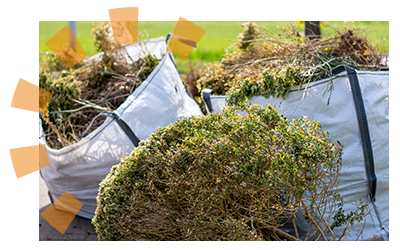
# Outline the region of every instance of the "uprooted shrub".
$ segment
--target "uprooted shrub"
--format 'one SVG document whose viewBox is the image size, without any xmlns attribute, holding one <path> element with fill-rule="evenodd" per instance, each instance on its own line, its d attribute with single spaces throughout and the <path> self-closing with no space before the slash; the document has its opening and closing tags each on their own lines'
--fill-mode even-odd
<svg viewBox="0 0 400 250">
<path fill-rule="evenodd" d="M 229 107 L 222 114 L 211 113 L 207 116 L 182 119 L 175 123 L 157 130 L 118 165 L 113 166 L 106 178 L 101 182 L 97 199 L 98 205 L 92 222 L 100 240 L 295 240 L 299 238 L 297 233 L 291 235 L 280 229 L 286 223 L 295 224 L 296 214 L 301 213 L 317 231 L 312 237 L 323 239 L 335 238 L 330 235 L 337 226 L 361 220 L 364 211 L 362 209 L 345 216 L 341 209 L 335 214 L 335 202 L 341 199 L 335 192 L 341 161 L 342 147 L 335 142 L 329 141 L 327 132 L 323 131 L 318 122 L 310 121 L 305 117 L 291 121 L 279 114 L 275 108 L 268 105 L 265 109 L 257 105 L 247 105 L 241 104 L 240 107 Z M 321 218 L 320 212 L 329 210 L 332 218 Z M 339 220 L 331 223 L 333 217 Z"/>
</svg>

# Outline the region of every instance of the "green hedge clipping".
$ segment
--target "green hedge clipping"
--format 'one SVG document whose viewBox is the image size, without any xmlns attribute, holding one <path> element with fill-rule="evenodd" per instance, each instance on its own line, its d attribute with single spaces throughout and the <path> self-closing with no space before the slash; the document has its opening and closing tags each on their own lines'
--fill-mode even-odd
<svg viewBox="0 0 400 250">
<path fill-rule="evenodd" d="M 101 182 L 97 200 L 98 206 L 92 221 L 100 240 L 297 240 L 296 235 L 290 235 L 280 228 L 286 223 L 293 223 L 292 219 L 300 212 L 315 226 L 321 230 L 321 235 L 333 230 L 334 226 L 324 225 L 317 211 L 329 205 L 330 200 L 341 199 L 334 193 L 341 164 L 342 146 L 328 139 L 328 133 L 322 130 L 320 124 L 304 117 L 290 121 L 271 106 L 263 107 L 243 103 L 236 107 L 228 107 L 222 114 L 211 113 L 207 116 L 182 119 L 173 124 L 159 129 L 146 140 L 142 141 L 129 157 L 123 158 L 120 164 L 113 166 L 106 178 Z M 334 218 L 346 218 L 338 216 Z"/>
</svg>

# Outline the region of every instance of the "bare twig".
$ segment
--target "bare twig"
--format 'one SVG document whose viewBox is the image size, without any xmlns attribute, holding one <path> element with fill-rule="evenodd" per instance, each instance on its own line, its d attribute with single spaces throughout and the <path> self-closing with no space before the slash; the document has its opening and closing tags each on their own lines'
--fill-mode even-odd
<svg viewBox="0 0 400 250">
<path fill-rule="evenodd" d="M 284 238 L 285 239 L 293 241 L 301 241 L 297 236 L 297 238 L 287 233 L 286 233 L 279 229 L 273 226 L 271 226 L 262 222 L 258 222 L 260 223 L 260 228 L 264 228 Z"/>
<path fill-rule="evenodd" d="M 316 222 L 313 215 L 310 213 L 308 209 L 303 200 L 301 200 L 302 207 L 303 207 L 306 213 L 308 219 L 310 219 L 310 220 L 316 228 L 320 235 L 324 240 L 325 241 L 327 241 L 327 238 L 326 238 L 324 233 L 320 227 L 319 223 Z"/>
</svg>

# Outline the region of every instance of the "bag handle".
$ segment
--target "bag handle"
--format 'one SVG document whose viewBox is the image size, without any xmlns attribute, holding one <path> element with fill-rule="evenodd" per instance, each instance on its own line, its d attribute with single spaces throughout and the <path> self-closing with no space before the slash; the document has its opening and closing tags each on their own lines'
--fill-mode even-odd
<svg viewBox="0 0 400 250">
<path fill-rule="evenodd" d="M 343 71 L 346 71 L 348 75 L 355 107 L 359 128 L 364 159 L 368 183 L 369 194 L 371 202 L 375 202 L 376 191 L 377 185 L 377 178 L 375 172 L 373 153 L 369 130 L 368 121 L 362 95 L 360 86 L 356 70 L 345 65 L 340 65 L 332 70 L 332 74 L 337 74 Z"/>
<path fill-rule="evenodd" d="M 98 117 L 106 115 L 106 116 L 110 117 L 114 120 L 116 121 L 119 126 L 125 133 L 131 141 L 135 147 L 138 147 L 138 145 L 140 141 L 133 131 L 131 129 L 126 123 L 126 122 L 121 119 L 116 113 L 110 112 L 103 112 L 95 116 L 85 131 L 84 130 L 81 136 L 82 139 L 90 129 L 92 126 L 94 122 Z"/>
</svg>

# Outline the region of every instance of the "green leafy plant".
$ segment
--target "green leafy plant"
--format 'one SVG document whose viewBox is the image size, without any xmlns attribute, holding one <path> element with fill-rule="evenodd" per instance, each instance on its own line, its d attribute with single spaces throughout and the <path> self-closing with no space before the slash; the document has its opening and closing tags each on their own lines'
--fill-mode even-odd
<svg viewBox="0 0 400 250">
<path fill-rule="evenodd" d="M 205 88 L 211 88 L 216 95 L 226 95 L 228 103 L 235 104 L 257 95 L 267 97 L 285 97 L 292 86 L 301 86 L 319 79 L 332 76 L 332 69 L 337 66 L 343 64 L 359 70 L 389 70 L 384 59 L 387 55 L 371 45 L 360 30 L 348 30 L 338 31 L 335 36 L 322 40 L 304 38 L 292 24 L 281 28 L 282 33 L 273 34 L 266 28 L 258 25 L 253 22 L 243 23 L 243 31 L 239 36 L 237 42 L 225 51 L 220 62 L 205 65 L 197 82 L 197 87 L 201 91 Z"/>
<path fill-rule="evenodd" d="M 339 196 L 333 196 L 335 189 L 341 164 L 342 147 L 328 139 L 328 133 L 322 130 L 318 122 L 310 121 L 305 117 L 291 121 L 279 114 L 275 108 L 268 105 L 265 109 L 257 105 L 247 105 L 243 103 L 236 107 L 229 107 L 221 114 L 211 113 L 207 116 L 182 119 L 173 124 L 159 129 L 146 140 L 142 141 L 129 157 L 122 159 L 121 163 L 112 167 L 111 171 L 101 183 L 97 200 L 98 205 L 92 222 L 96 229 L 100 240 L 300 240 L 297 231 L 292 235 L 283 230 L 282 226 L 289 224 L 296 228 L 296 216 L 304 216 L 309 222 L 309 226 L 317 229 L 309 233 L 306 238 L 325 239 L 336 239 L 330 221 Z M 330 211 L 328 218 L 324 218 L 322 211 Z"/>
<path fill-rule="evenodd" d="M 43 51 L 39 52 L 39 57 L 42 62 L 42 63 L 39 68 L 41 70 L 39 71 L 52 72 L 60 72 L 64 70 L 68 70 L 69 69 L 66 65 L 55 53 L 51 52 L 41 52 Z"/>
<path fill-rule="evenodd" d="M 242 50 L 251 49 L 251 48 L 253 44 L 252 42 L 257 39 L 260 32 L 257 26 L 254 22 L 250 22 L 246 23 L 242 23 L 243 31 L 239 36 L 237 46 Z"/>
<path fill-rule="evenodd" d="M 150 74 L 159 62 L 154 56 L 148 55 L 138 60 L 134 61 L 125 50 L 124 46 L 118 46 L 114 44 L 110 22 L 94 22 L 92 33 L 95 37 L 95 45 L 101 57 L 96 60 L 83 60 L 70 69 L 64 63 L 56 54 L 49 52 L 40 54 L 42 62 L 39 68 L 39 86 L 53 94 L 46 113 L 42 117 L 44 121 L 43 126 L 47 143 L 51 148 L 58 149 L 78 142 L 84 131 L 96 115 L 105 111 L 112 111 L 118 108 L 126 99 Z M 91 127 L 91 132 L 103 123 L 104 117 L 96 120 Z M 70 52 L 66 50 L 64 54 L 66 58 Z"/>
</svg>

